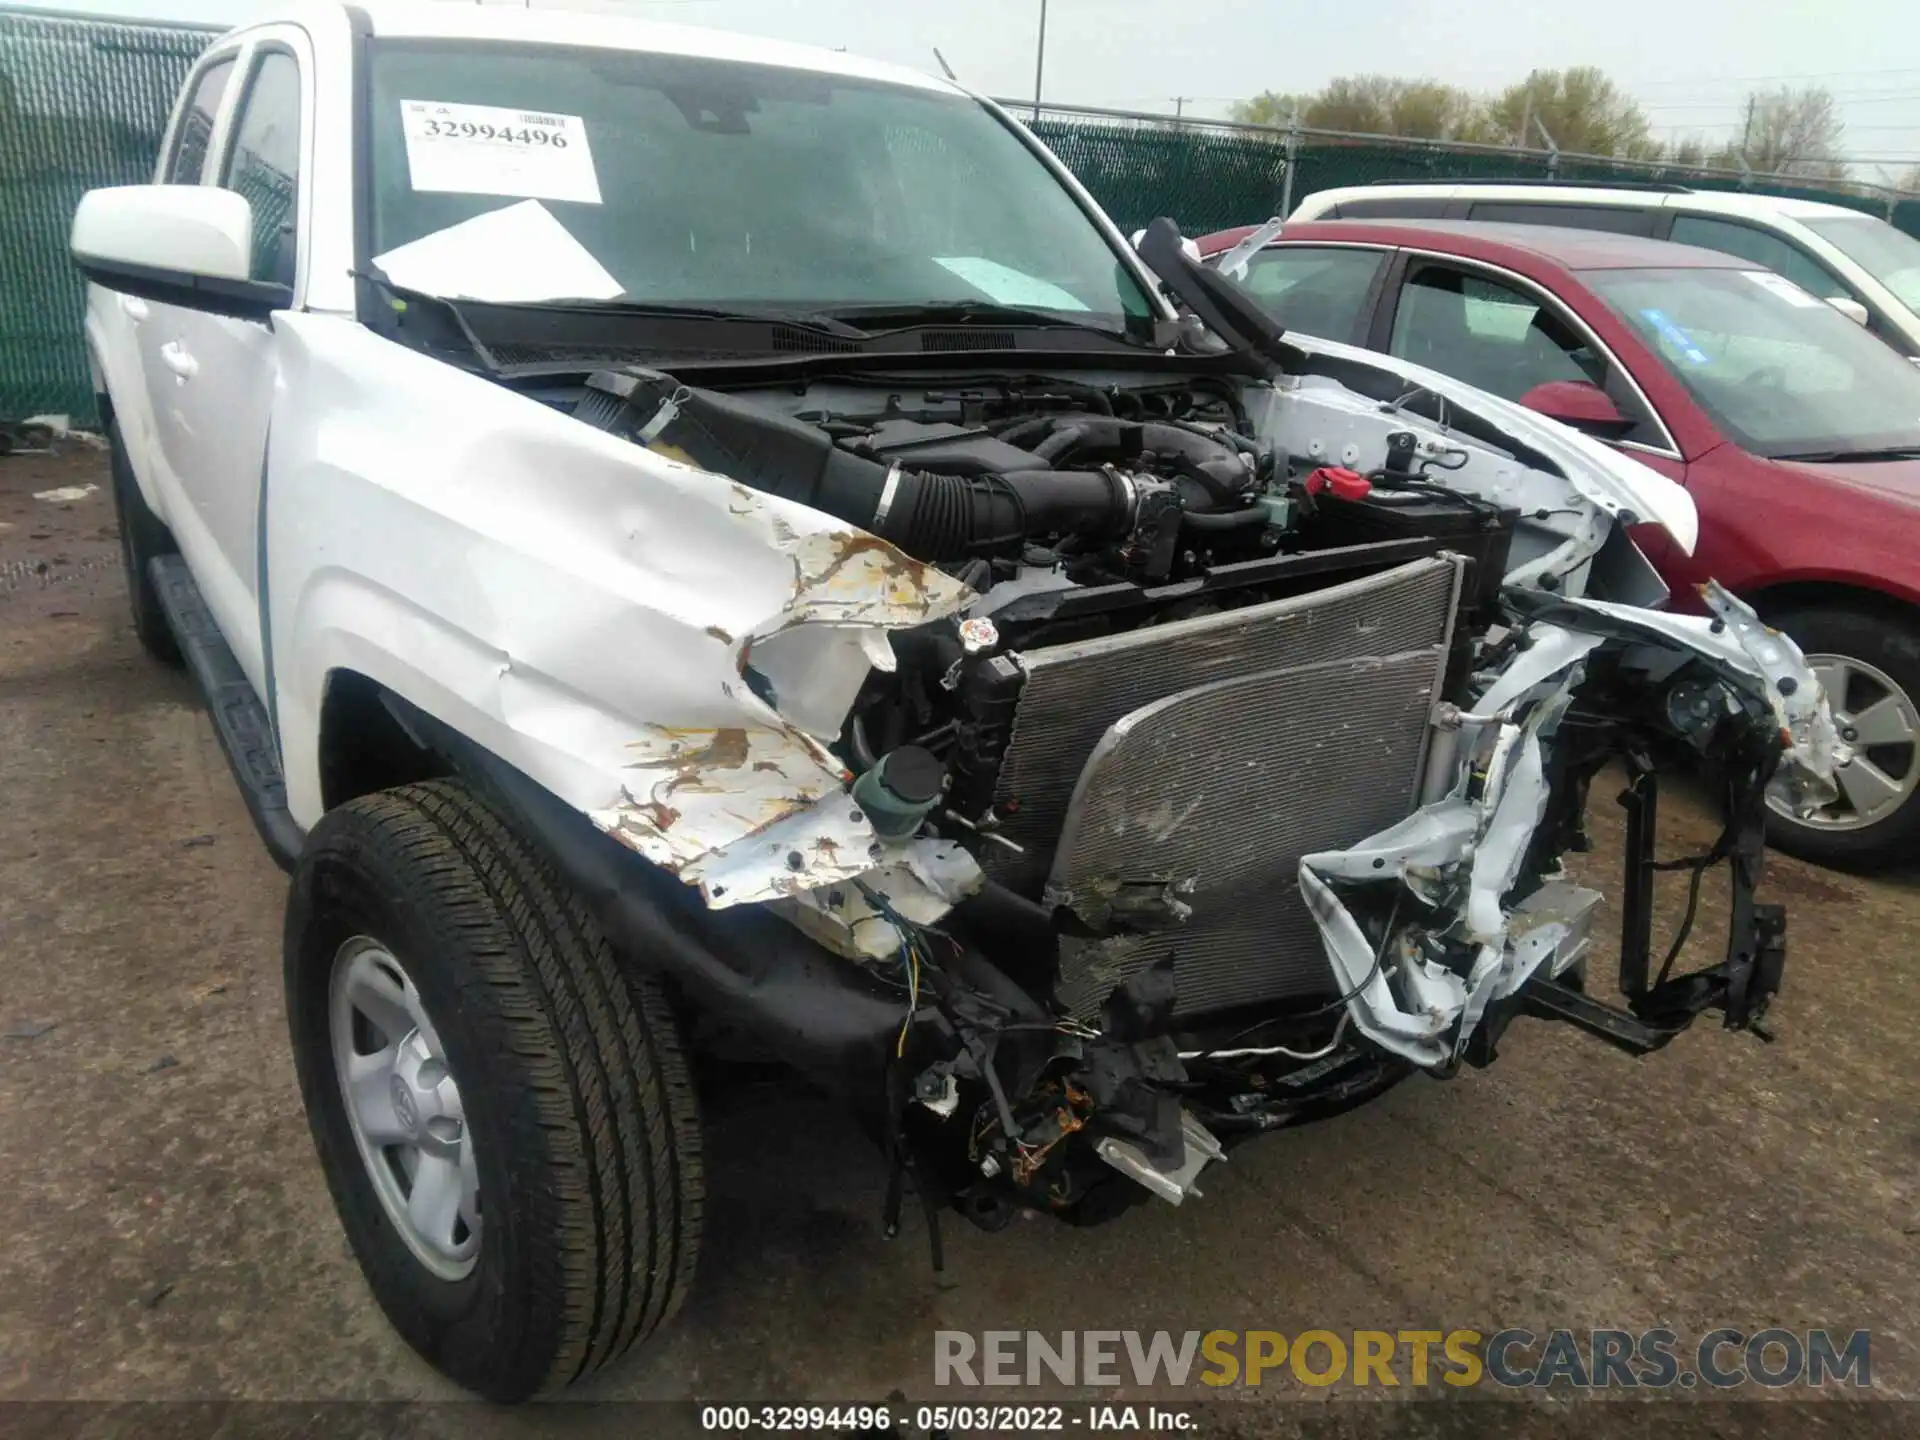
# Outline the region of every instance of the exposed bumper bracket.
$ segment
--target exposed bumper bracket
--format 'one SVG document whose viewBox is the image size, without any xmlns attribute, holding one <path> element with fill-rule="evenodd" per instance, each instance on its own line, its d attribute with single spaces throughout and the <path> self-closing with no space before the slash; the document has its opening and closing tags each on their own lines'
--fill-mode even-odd
<svg viewBox="0 0 1920 1440">
<path fill-rule="evenodd" d="M 1103 1137 L 1096 1144 L 1096 1154 L 1111 1166 L 1177 1207 L 1189 1195 L 1202 1194 L 1195 1182 L 1199 1173 L 1208 1163 L 1226 1159 L 1223 1148 L 1211 1133 L 1189 1113 L 1183 1113 L 1181 1129 L 1185 1155 L 1181 1164 L 1171 1169 L 1164 1169 L 1153 1162 L 1141 1147 L 1118 1137 Z"/>
</svg>

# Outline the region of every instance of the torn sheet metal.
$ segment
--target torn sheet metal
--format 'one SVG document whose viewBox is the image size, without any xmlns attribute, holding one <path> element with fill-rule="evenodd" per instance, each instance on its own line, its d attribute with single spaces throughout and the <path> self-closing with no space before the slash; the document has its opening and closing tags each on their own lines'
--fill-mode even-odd
<svg viewBox="0 0 1920 1440">
<path fill-rule="evenodd" d="M 893 916 L 922 927 L 937 924 L 956 904 L 979 891 L 985 879 L 972 854 L 951 841 L 923 839 L 887 848 L 885 862 L 850 882 L 824 885 L 801 891 L 775 902 L 771 907 L 823 946 L 849 959 L 883 961 L 898 954 L 906 940 Z"/>
<path fill-rule="evenodd" d="M 1543 963 L 1556 973 L 1583 953 L 1597 895 L 1553 880 L 1514 909 L 1505 905 L 1551 798 L 1545 753 L 1595 650 L 1610 640 L 1660 675 L 1698 656 L 1768 705 L 1779 722 L 1783 753 L 1773 784 L 1802 799 L 1831 793 L 1835 768 L 1845 757 L 1817 679 L 1796 646 L 1716 584 L 1703 592 L 1713 617 L 1681 616 L 1586 599 L 1566 599 L 1525 629 L 1527 642 L 1485 686 L 1470 711 L 1451 711 L 1441 718 L 1467 736 L 1456 749 L 1453 789 L 1398 824 L 1348 849 L 1303 857 L 1298 877 L 1353 1020 L 1362 1033 L 1390 1051 L 1430 1069 L 1454 1064 L 1492 1003 L 1514 993 Z M 1420 934 L 1392 927 L 1376 946 L 1347 907 L 1337 886 L 1393 882 L 1428 906 L 1452 913 L 1452 922 L 1423 932 L 1476 947 L 1465 977 L 1424 954 Z M 1478 800 L 1467 799 L 1476 765 L 1483 776 Z M 1592 631 L 1573 625 L 1582 614 L 1592 617 Z"/>
<path fill-rule="evenodd" d="M 1386 464 L 1388 435 L 1408 431 L 1416 437 L 1415 466 L 1428 480 L 1520 512 L 1505 582 L 1513 589 L 1580 596 L 1615 524 L 1657 523 L 1689 554 L 1697 543 L 1698 513 L 1685 488 L 1629 456 L 1524 408 L 1432 371 L 1333 342 L 1289 335 L 1289 340 L 1311 354 L 1374 373 L 1404 392 L 1401 399 L 1386 404 L 1350 389 L 1331 375 L 1311 374 L 1252 389 L 1246 400 L 1255 434 L 1287 453 L 1367 472 Z M 1551 462 L 1562 473 L 1533 468 L 1506 452 L 1460 433 L 1452 421 L 1470 415 Z M 1442 418 L 1436 422 L 1404 407 L 1423 392 L 1439 399 Z"/>
<path fill-rule="evenodd" d="M 1558 464 L 1575 493 L 1623 524 L 1650 523 L 1662 527 L 1684 553 L 1692 554 L 1698 541 L 1698 512 L 1685 487 L 1618 450 L 1557 421 L 1437 371 L 1336 342 L 1289 334 L 1288 339 L 1311 354 L 1324 354 L 1399 376 L 1442 398 L 1450 408 L 1485 420 Z M 1457 485 L 1456 476 L 1444 475 L 1445 484 Z"/>
<path fill-rule="evenodd" d="M 452 726 L 723 907 L 842 880 L 873 867 L 876 836 L 845 792 L 848 775 L 827 748 L 869 668 L 892 663 L 886 632 L 955 613 L 976 597 L 967 586 L 851 524 L 614 438 L 544 404 L 400 346 L 338 317 L 293 312 L 275 318 L 285 386 L 303 402 L 277 408 L 271 431 L 272 512 L 303 521 L 267 526 L 278 711 L 295 821 L 310 827 L 324 810 L 317 764 L 319 718 L 330 674 L 356 671 Z M 367 536 L 344 570 L 323 537 Z M 423 553 L 460 557 L 457 564 L 421 566 Z M 462 417 L 459 426 L 421 424 L 420 415 Z"/>
<path fill-rule="evenodd" d="M 1651 646 L 1670 652 L 1675 644 L 1749 677 L 1752 692 L 1759 694 L 1777 719 L 1785 749 L 1769 792 L 1796 813 L 1807 814 L 1833 802 L 1838 796 L 1837 769 L 1851 758 L 1851 749 L 1841 741 L 1822 685 L 1797 644 L 1784 633 L 1765 624 L 1751 607 L 1711 580 L 1700 591 L 1711 616 L 1689 616 L 1585 598 L 1566 598 L 1565 607 L 1608 618 L 1613 628 L 1646 636 Z"/>
<path fill-rule="evenodd" d="M 1453 793 L 1353 848 L 1304 856 L 1298 869 L 1302 893 L 1315 919 L 1355 1025 L 1375 1043 L 1424 1067 L 1452 1064 L 1490 1002 L 1518 988 L 1556 949 L 1513 934 L 1502 899 L 1514 885 L 1529 842 L 1545 813 L 1549 795 L 1543 751 L 1581 678 L 1584 649 L 1564 643 L 1557 668 L 1528 688 L 1557 681 L 1520 721 L 1497 717 L 1482 794 L 1476 803 L 1466 799 L 1474 746 L 1468 749 Z M 1414 927 L 1391 929 L 1378 945 L 1371 942 L 1330 881 L 1376 882 L 1391 878 L 1427 902 L 1453 910 L 1459 937 L 1477 946 L 1474 964 L 1465 978 L 1425 953 Z"/>
</svg>

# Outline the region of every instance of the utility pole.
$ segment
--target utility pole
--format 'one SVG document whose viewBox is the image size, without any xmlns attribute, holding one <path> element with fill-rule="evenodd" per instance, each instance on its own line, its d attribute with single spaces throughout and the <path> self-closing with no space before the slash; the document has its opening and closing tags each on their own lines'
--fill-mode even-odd
<svg viewBox="0 0 1920 1440">
<path fill-rule="evenodd" d="M 1046 38 L 1048 0 L 1040 0 L 1039 24 L 1036 59 L 1036 73 L 1033 110 L 1033 119 L 1037 123 L 1040 119 Z"/>
<path fill-rule="evenodd" d="M 1184 105 L 1189 97 L 1177 96 L 1173 98 L 1176 108 L 1176 118 L 1183 118 L 1184 110 Z"/>
<path fill-rule="evenodd" d="M 1752 132 L 1755 117 L 1756 101 L 1756 96 L 1750 92 L 1747 103 L 1746 114 L 1742 141 L 1740 147 L 1740 152 L 1743 158 L 1750 151 Z"/>
<path fill-rule="evenodd" d="M 1283 217 L 1292 214 L 1301 125 L 1297 104 L 1290 113 L 1287 123 L 1285 142 L 1285 157 L 1280 212 Z"/>
</svg>

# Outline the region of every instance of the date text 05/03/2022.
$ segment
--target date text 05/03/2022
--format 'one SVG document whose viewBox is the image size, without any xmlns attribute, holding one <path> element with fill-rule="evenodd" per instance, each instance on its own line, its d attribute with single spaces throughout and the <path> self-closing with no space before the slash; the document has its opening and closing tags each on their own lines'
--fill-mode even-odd
<svg viewBox="0 0 1920 1440">
<path fill-rule="evenodd" d="M 1192 1432 L 1199 1428 L 1195 1410 L 1177 1405 L 1138 1403 L 1080 1403 L 1015 1405 L 975 1404 L 899 1406 L 826 1406 L 708 1405 L 700 1408 L 700 1426 L 709 1432 L 892 1434 L 894 1425 L 911 1423 L 913 1433 L 932 1435 L 1138 1431 L 1164 1433 Z"/>
</svg>

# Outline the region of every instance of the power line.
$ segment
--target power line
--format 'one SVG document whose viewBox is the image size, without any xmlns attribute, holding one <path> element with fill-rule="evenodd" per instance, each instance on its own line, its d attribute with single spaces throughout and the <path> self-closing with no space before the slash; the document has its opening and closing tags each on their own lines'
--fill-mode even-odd
<svg viewBox="0 0 1920 1440">
<path fill-rule="evenodd" d="M 1650 128 L 1657 131 L 1730 130 L 1743 128 L 1747 122 L 1743 117 L 1729 120 L 1702 122 L 1677 122 L 1654 124 Z M 1911 134 L 1920 137 L 1920 124 L 1872 126 L 1858 126 L 1849 124 L 1845 126 L 1846 134 L 1875 133 Z"/>
<path fill-rule="evenodd" d="M 1920 75 L 1920 67 L 1905 67 L 1893 69 L 1871 70 L 1850 70 L 1819 72 L 1793 72 L 1740 76 L 1702 76 L 1641 80 L 1632 83 L 1638 88 L 1650 88 L 1680 86 L 1705 88 L 1718 84 L 1734 84 L 1754 82 L 1897 75 Z"/>
<path fill-rule="evenodd" d="M 1721 109 L 1744 102 L 1744 97 L 1736 98 L 1731 97 L 1724 99 L 1707 99 L 1683 101 L 1644 103 L 1639 108 L 1651 112 L 1662 112 L 1682 110 Z M 1903 102 L 1908 103 L 1920 102 L 1920 91 L 1900 93 L 1882 93 L 1872 96 L 1851 96 L 1828 91 L 1837 104 L 1848 106 L 1862 104 Z"/>
</svg>

